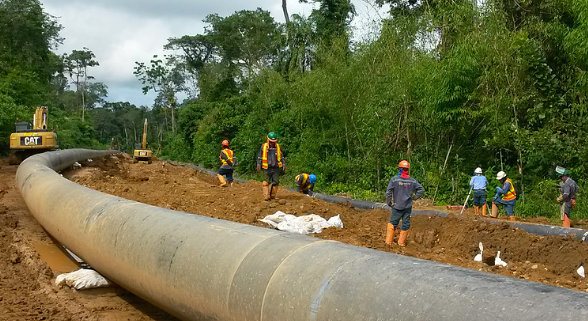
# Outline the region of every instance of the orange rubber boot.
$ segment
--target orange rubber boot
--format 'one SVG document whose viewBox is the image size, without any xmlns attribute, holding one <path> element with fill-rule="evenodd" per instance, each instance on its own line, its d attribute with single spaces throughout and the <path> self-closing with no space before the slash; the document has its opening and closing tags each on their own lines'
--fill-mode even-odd
<svg viewBox="0 0 588 321">
<path fill-rule="evenodd" d="M 278 185 L 272 185 L 271 187 L 270 194 L 270 198 L 272 199 L 276 199 L 278 189 Z"/>
<path fill-rule="evenodd" d="M 404 231 L 402 230 L 401 229 L 400 235 L 398 240 L 398 244 L 403 247 L 407 246 L 406 245 L 406 241 L 409 231 L 409 230 Z"/>
<path fill-rule="evenodd" d="M 263 182 L 262 184 L 264 200 L 266 201 L 270 200 L 269 184 L 267 182 Z"/>
<path fill-rule="evenodd" d="M 487 203 L 485 203 L 482 207 L 482 216 L 486 217 L 487 215 Z"/>
<path fill-rule="evenodd" d="M 570 220 L 568 216 L 569 215 L 564 214 L 563 227 L 568 227 L 569 229 L 570 225 Z"/>
<path fill-rule="evenodd" d="M 474 206 L 475 215 L 478 216 L 479 214 L 479 206 Z"/>
<path fill-rule="evenodd" d="M 492 208 L 491 217 L 496 218 L 498 215 L 498 206 L 494 203 L 492 203 Z"/>
<path fill-rule="evenodd" d="M 392 223 L 388 223 L 387 226 L 387 230 L 385 243 L 389 245 L 391 245 L 393 244 L 395 229 Z"/>
<path fill-rule="evenodd" d="M 221 184 L 220 186 L 223 187 L 229 186 L 227 184 L 227 182 L 223 175 L 217 174 L 217 176 Z"/>
<path fill-rule="evenodd" d="M 512 221 L 516 221 L 516 217 L 513 215 L 511 216 L 509 216 L 509 220 Z"/>
</svg>

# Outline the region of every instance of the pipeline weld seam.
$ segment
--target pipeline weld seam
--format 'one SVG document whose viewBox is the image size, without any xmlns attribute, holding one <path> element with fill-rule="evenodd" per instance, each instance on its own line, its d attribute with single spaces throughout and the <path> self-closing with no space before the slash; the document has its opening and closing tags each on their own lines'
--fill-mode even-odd
<svg viewBox="0 0 588 321">
<path fill-rule="evenodd" d="M 294 250 L 290 254 L 283 258 L 281 262 L 276 266 L 272 274 L 269 279 L 263 294 L 262 302 L 261 307 L 259 313 L 259 321 L 263 321 L 263 313 L 266 300 L 266 296 L 270 285 L 276 273 L 284 263 L 290 257 L 299 251 L 308 247 L 312 245 L 316 245 L 322 243 L 341 243 L 336 241 L 326 240 L 319 240 L 306 244 Z M 280 235 L 275 235 L 276 237 Z"/>
<path fill-rule="evenodd" d="M 120 235 L 122 231 L 125 226 L 131 217 L 132 216 L 127 216 L 123 222 L 122 222 L 117 231 L 116 234 L 115 240 L 113 245 L 114 245 L 115 249 L 117 244 L 117 243 L 119 239 L 119 233 Z"/>
<path fill-rule="evenodd" d="M 233 287 L 235 277 L 239 268 L 247 256 L 254 250 L 262 243 L 271 238 L 278 236 L 277 233 L 276 235 L 266 236 L 267 237 L 261 236 L 260 238 L 262 239 L 255 243 L 254 243 L 246 253 L 244 251 L 243 254 L 244 254 L 241 258 L 238 265 L 237 265 L 235 270 L 233 271 L 231 279 L 229 284 L 229 288 L 227 292 L 227 295 L 225 299 L 226 305 L 225 307 L 226 311 L 229 311 L 229 307 L 231 294 L 231 291 Z M 237 229 L 229 228 L 238 233 L 242 233 L 241 231 Z"/>
<path fill-rule="evenodd" d="M 331 275 L 323 284 L 319 290 L 316 294 L 311 304 L 309 312 L 309 320 L 316 320 L 317 318 L 320 305 L 326 293 L 331 280 L 337 275 L 343 266 L 350 262 L 345 262 L 338 267 L 335 272 L 331 274 Z"/>
<path fill-rule="evenodd" d="M 179 245 L 176 246 L 169 263 L 168 267 L 168 271 L 171 271 L 174 260 L 175 257 L 179 248 L 183 243 L 183 240 L 181 240 Z"/>
</svg>

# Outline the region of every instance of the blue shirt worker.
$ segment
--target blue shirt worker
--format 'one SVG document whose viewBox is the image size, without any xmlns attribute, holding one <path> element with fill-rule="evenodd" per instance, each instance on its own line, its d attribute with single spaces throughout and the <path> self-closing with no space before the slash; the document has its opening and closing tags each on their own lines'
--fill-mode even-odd
<svg viewBox="0 0 588 321">
<path fill-rule="evenodd" d="M 571 210 L 575 205 L 575 200 L 576 196 L 579 191 L 579 187 L 575 181 L 569 177 L 569 171 L 563 167 L 557 166 L 556 171 L 562 182 L 560 189 L 560 194 L 557 199 L 558 202 L 561 203 L 561 212 L 563 223 L 563 227 L 570 227 L 570 218 Z"/>
<path fill-rule="evenodd" d="M 302 173 L 295 177 L 295 182 L 297 190 L 300 193 L 311 195 L 313 194 L 313 191 L 314 185 L 317 179 L 316 175 L 312 174 Z"/>
<path fill-rule="evenodd" d="M 483 170 L 479 167 L 475 169 L 474 174 L 471 178 L 469 184 L 473 190 L 473 200 L 475 215 L 480 215 L 479 207 L 482 207 L 482 216 L 487 216 L 487 195 L 486 190 L 488 183 L 487 178 L 483 174 Z"/>
<path fill-rule="evenodd" d="M 498 205 L 503 205 L 506 211 L 507 215 L 511 221 L 515 221 L 516 219 L 514 215 L 514 207 L 516 204 L 516 199 L 517 195 L 513 184 L 504 171 L 499 171 L 497 175 L 496 179 L 499 180 L 502 186 L 496 186 L 496 193 L 493 199 L 492 210 L 492 217 L 497 217 L 498 213 Z"/>
<path fill-rule="evenodd" d="M 220 182 L 222 187 L 233 186 L 233 182 L 234 160 L 233 151 L 229 149 L 229 144 L 228 140 L 223 140 L 221 147 L 221 152 L 219 156 L 220 160 L 222 164 L 217 174 L 217 176 Z"/>
<path fill-rule="evenodd" d="M 398 239 L 398 245 L 402 246 L 406 246 L 406 241 L 410 227 L 410 218 L 412 209 L 413 201 L 419 198 L 424 194 L 424 187 L 414 179 L 409 176 L 409 172 L 410 165 L 407 160 L 402 160 L 399 164 L 399 174 L 391 178 L 386 191 L 386 203 L 392 208 L 389 222 L 387 225 L 386 244 L 392 245 L 394 238 L 394 234 L 402 218 L 402 224 L 399 238 Z"/>
</svg>

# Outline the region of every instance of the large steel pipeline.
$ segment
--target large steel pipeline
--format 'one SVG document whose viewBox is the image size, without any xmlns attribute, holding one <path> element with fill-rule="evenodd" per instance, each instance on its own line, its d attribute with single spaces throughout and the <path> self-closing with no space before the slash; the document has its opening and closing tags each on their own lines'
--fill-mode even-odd
<svg viewBox="0 0 588 321">
<path fill-rule="evenodd" d="M 65 168 L 75 161 L 101 156 L 105 153 L 87 150 L 64 150 L 31 157 L 21 164 L 17 172 L 17 184 L 31 212 L 50 234 L 101 273 L 129 291 L 184 320 L 484 320 L 588 320 L 588 294 L 567 289 L 344 244 L 155 207 L 98 192 L 66 180 L 53 171 Z"/>
</svg>

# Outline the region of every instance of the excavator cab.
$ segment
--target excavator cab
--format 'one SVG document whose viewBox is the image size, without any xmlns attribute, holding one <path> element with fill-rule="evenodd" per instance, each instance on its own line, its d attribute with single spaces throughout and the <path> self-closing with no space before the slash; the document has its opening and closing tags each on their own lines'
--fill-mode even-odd
<svg viewBox="0 0 588 321">
<path fill-rule="evenodd" d="M 36 108 L 35 114 L 33 120 L 33 124 L 26 122 L 15 122 L 15 132 L 10 135 L 10 149 L 14 151 L 9 156 L 9 163 L 12 165 L 20 164 L 24 159 L 34 154 L 55 149 L 58 148 L 57 136 L 55 132 L 49 130 L 47 125 L 48 109 L 46 106 L 41 106 Z"/>
<path fill-rule="evenodd" d="M 19 122 L 15 123 L 15 131 L 16 133 L 25 132 L 32 130 L 32 124 L 28 122 Z"/>
</svg>

